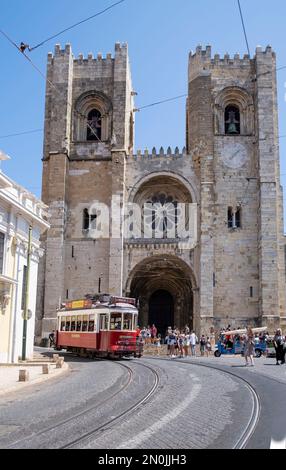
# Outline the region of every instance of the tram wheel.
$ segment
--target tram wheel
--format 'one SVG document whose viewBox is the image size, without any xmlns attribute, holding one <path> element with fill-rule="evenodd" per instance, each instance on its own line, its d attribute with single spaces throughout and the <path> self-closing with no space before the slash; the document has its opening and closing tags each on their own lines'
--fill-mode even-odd
<svg viewBox="0 0 286 470">
<path fill-rule="evenodd" d="M 218 358 L 221 357 L 221 353 L 219 351 L 215 351 L 214 356 Z"/>
</svg>

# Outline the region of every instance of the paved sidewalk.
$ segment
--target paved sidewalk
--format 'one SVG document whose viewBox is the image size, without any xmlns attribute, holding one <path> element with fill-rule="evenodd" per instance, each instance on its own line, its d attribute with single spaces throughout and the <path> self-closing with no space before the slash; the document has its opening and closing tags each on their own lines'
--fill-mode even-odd
<svg viewBox="0 0 286 470">
<path fill-rule="evenodd" d="M 56 364 L 51 362 L 50 364 L 50 372 L 48 375 L 44 375 L 42 369 L 42 365 L 38 364 L 36 365 L 26 364 L 7 366 L 0 366 L 0 398 L 10 393 L 19 391 L 26 387 L 37 384 L 40 384 L 48 380 L 56 378 L 65 373 L 69 370 L 69 367 L 65 362 L 62 369 L 56 369 Z M 29 382 L 19 382 L 19 370 L 27 370 L 29 373 Z"/>
</svg>

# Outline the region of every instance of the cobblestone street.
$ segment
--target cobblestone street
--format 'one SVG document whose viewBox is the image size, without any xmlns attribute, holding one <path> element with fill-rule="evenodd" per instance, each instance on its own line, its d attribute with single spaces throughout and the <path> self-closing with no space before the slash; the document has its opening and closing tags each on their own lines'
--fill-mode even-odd
<svg viewBox="0 0 286 470">
<path fill-rule="evenodd" d="M 0 397 L 0 448 L 64 448 L 129 449 L 228 449 L 245 447 L 270 448 L 272 438 L 281 439 L 281 430 L 285 420 L 280 412 L 285 408 L 286 368 L 272 366 L 273 360 L 260 358 L 253 369 L 244 367 L 242 358 L 233 357 L 223 358 L 202 358 L 175 360 L 148 357 L 138 360 L 116 362 L 83 360 L 65 355 L 71 371 L 58 380 L 29 387 L 29 394 L 25 390 L 9 395 L 9 400 Z M 259 406 L 256 406 L 254 391 L 259 395 Z M 276 424 L 272 427 L 273 419 Z"/>
</svg>

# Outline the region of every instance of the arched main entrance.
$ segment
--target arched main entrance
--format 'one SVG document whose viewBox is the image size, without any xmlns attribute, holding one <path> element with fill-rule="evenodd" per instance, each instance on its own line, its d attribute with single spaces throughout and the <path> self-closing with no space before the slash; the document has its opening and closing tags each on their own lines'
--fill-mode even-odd
<svg viewBox="0 0 286 470">
<path fill-rule="evenodd" d="M 146 326 L 153 323 L 159 328 L 161 334 L 165 333 L 165 329 L 169 326 L 183 328 L 187 323 L 191 329 L 194 325 L 194 291 L 197 291 L 196 281 L 191 268 L 182 260 L 175 256 L 167 255 L 158 255 L 146 259 L 137 265 L 130 274 L 129 278 L 127 282 L 126 293 L 139 300 L 139 320 L 140 326 Z"/>
<path fill-rule="evenodd" d="M 149 326 L 155 324 L 159 333 L 163 336 L 169 326 L 174 326 L 174 300 L 172 295 L 168 291 L 164 290 L 158 290 L 151 295 L 149 302 Z"/>
</svg>

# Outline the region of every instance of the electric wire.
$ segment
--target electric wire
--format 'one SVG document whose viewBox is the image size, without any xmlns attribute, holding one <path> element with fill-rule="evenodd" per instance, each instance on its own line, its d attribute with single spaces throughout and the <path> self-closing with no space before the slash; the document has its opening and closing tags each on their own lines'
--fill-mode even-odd
<svg viewBox="0 0 286 470">
<path fill-rule="evenodd" d="M 44 79 L 45 83 L 48 83 L 52 89 L 53 88 L 61 97 L 61 93 L 51 80 L 48 79 L 45 75 L 31 59 L 32 58 L 28 57 L 26 53 L 20 49 L 17 45 L 4 31 L 0 29 L 0 33 L 22 54 L 31 65 L 41 76 Z M 73 109 L 74 113 L 79 115 L 79 116 L 85 120 L 88 118 L 83 114 L 79 112 L 76 108 L 73 108 L 73 106 L 67 99 L 67 103 L 70 108 Z M 88 128 L 89 128 L 92 133 L 100 143 L 102 143 L 101 139 L 99 137 L 96 133 L 93 128 L 89 123 L 88 120 L 86 123 Z"/>
<path fill-rule="evenodd" d="M 35 46 L 31 47 L 23 43 L 21 44 L 26 48 L 23 50 L 28 49 L 30 53 L 31 52 L 42 46 L 53 39 L 78 26 L 87 22 L 101 15 L 114 8 L 120 4 L 124 3 L 127 0 L 120 0 L 99 12 L 84 19 L 74 24 L 55 34 L 49 37 Z"/>
<path fill-rule="evenodd" d="M 250 50 L 248 39 L 246 31 L 246 29 L 243 14 L 240 2 L 240 0 L 237 0 L 240 14 L 242 25 L 246 42 L 248 52 L 249 56 L 251 55 Z"/>
<path fill-rule="evenodd" d="M 29 135 L 35 133 L 43 132 L 45 130 L 43 129 L 36 129 L 32 130 L 19 132 L 12 134 L 3 135 L 1 136 L 0 134 L 0 139 L 7 139 L 13 137 L 21 136 L 25 135 Z"/>
<path fill-rule="evenodd" d="M 183 94 L 173 97 L 169 98 L 159 101 L 151 103 L 147 105 L 142 106 L 135 109 L 132 111 L 141 111 L 141 110 L 156 106 L 165 103 L 181 99 L 181 98 L 189 96 L 187 94 Z"/>
</svg>

